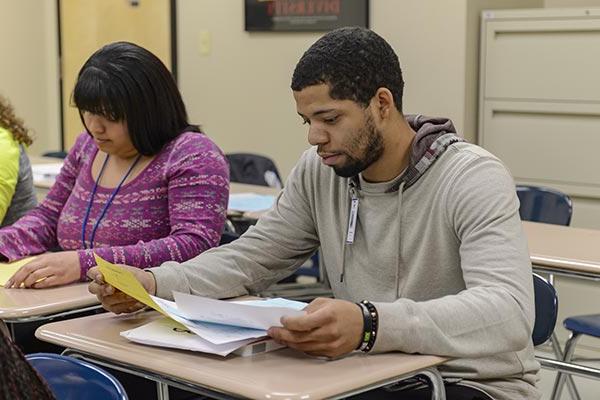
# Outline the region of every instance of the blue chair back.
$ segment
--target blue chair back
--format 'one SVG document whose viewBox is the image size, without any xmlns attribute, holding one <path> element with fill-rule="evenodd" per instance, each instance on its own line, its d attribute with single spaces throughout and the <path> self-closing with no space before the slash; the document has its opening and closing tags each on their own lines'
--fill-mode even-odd
<svg viewBox="0 0 600 400">
<path fill-rule="evenodd" d="M 521 219 L 525 221 L 540 222 L 567 226 L 570 224 L 572 213 L 572 202 L 568 195 L 556 190 L 550 188 L 531 186 L 517 186 L 516 189 L 520 204 L 519 211 Z"/>
<path fill-rule="evenodd" d="M 552 335 L 556 323 L 558 311 L 558 298 L 554 287 L 546 280 L 537 274 L 533 274 L 533 278 L 535 299 L 535 322 L 532 337 L 534 346 L 540 345 L 546 342 Z"/>
<path fill-rule="evenodd" d="M 27 355 L 26 359 L 47 382 L 52 392 L 58 400 L 77 400 L 81 399 L 92 400 L 128 400 L 127 395 L 123 387 L 117 379 L 107 372 L 95 365 L 72 357 L 49 353 L 36 353 Z"/>
</svg>

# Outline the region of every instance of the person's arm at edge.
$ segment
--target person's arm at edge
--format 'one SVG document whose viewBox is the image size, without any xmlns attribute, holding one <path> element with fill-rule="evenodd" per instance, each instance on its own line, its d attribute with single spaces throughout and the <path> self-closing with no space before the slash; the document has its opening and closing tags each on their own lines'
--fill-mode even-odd
<svg viewBox="0 0 600 400">
<path fill-rule="evenodd" d="M 19 162 L 20 150 L 18 144 L 13 142 L 11 134 L 7 130 L 0 127 L 0 222 L 1 224 L 11 203 L 16 189 L 19 171 Z"/>
<path fill-rule="evenodd" d="M 72 191 L 80 168 L 79 152 L 86 134 L 82 133 L 78 138 L 76 143 L 69 153 L 60 172 L 45 198 L 39 205 L 12 225 L 0 229 L 0 253 L 10 261 L 16 260 L 28 255 L 40 254 L 57 245 L 56 231 L 59 217 L 63 207 Z"/>
</svg>

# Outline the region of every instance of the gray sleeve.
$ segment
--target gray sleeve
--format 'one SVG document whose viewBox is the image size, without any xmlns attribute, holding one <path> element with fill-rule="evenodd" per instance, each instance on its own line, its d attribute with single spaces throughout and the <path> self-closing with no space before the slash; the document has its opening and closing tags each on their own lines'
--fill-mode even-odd
<svg viewBox="0 0 600 400">
<path fill-rule="evenodd" d="M 33 183 L 33 178 L 30 161 L 22 144 L 20 146 L 19 169 L 17 185 L 10 205 L 7 211 L 3 221 L 0 221 L 2 226 L 6 226 L 11 225 L 37 205 L 37 201 L 35 189 Z"/>
<path fill-rule="evenodd" d="M 216 298 L 227 298 L 257 292 L 289 275 L 302 264 L 317 248 L 319 244 L 311 209 L 308 199 L 306 163 L 306 153 L 291 173 L 284 189 L 278 197 L 273 208 L 262 216 L 256 225 L 250 228 L 242 237 L 227 245 L 212 249 L 184 263 L 166 262 L 159 267 L 150 269 L 155 277 L 157 285 L 157 296 L 171 300 L 173 290 Z"/>
<path fill-rule="evenodd" d="M 460 357 L 480 357 L 493 354 L 520 350 L 526 347 L 531 337 L 534 315 L 532 272 L 527 245 L 518 212 L 519 205 L 513 180 L 503 165 L 495 159 L 483 156 L 468 164 L 450 183 L 446 198 L 447 206 L 447 221 L 453 229 L 460 246 L 461 266 L 466 289 L 457 294 L 421 302 L 401 298 L 393 303 L 377 303 L 376 307 L 381 315 L 379 333 L 374 350 L 379 351 L 395 350 Z"/>
</svg>

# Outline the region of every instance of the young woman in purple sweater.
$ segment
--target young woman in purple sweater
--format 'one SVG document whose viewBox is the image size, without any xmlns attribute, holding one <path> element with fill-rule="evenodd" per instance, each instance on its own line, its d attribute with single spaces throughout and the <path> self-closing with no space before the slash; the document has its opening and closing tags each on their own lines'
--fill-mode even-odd
<svg viewBox="0 0 600 400">
<path fill-rule="evenodd" d="M 198 127 L 189 124 L 184 104 L 172 75 L 155 55 L 133 43 L 117 42 L 106 46 L 95 52 L 80 70 L 72 98 L 79 111 L 85 129 L 71 149 L 55 183 L 42 203 L 12 225 L 0 230 L 0 258 L 12 261 L 31 255 L 39 255 L 16 273 L 5 286 L 41 288 L 65 284 L 85 279 L 87 270 L 95 264 L 93 252 L 109 261 L 144 268 L 159 265 L 168 260 L 185 261 L 218 244 L 225 221 L 229 190 L 229 169 L 223 153 Z M 57 247 L 62 251 L 51 253 L 46 252 Z"/>
</svg>

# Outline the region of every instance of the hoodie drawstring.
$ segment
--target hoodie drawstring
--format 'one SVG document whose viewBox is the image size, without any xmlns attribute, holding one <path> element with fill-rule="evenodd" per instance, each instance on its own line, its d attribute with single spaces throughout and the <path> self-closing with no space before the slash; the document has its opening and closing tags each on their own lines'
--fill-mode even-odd
<svg viewBox="0 0 600 400">
<path fill-rule="evenodd" d="M 402 239 L 401 231 L 402 227 L 402 214 L 403 194 L 403 190 L 405 185 L 405 181 L 402 181 L 399 187 L 398 194 L 398 204 L 397 213 L 398 231 L 397 236 L 398 252 L 396 273 L 395 280 L 396 284 L 396 288 L 395 292 L 398 299 L 400 296 L 400 292 L 399 294 L 400 286 L 399 282 L 400 278 L 400 270 L 402 263 L 401 251 Z"/>
</svg>

